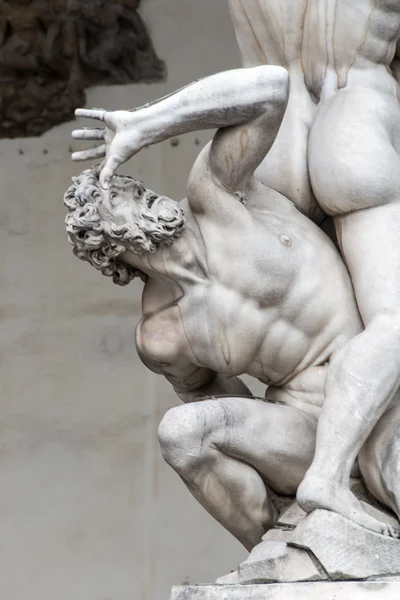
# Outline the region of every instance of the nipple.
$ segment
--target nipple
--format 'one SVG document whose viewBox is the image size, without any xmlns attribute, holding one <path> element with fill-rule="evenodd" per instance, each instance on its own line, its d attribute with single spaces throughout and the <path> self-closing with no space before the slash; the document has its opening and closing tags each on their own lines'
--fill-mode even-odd
<svg viewBox="0 0 400 600">
<path fill-rule="evenodd" d="M 279 242 L 283 245 L 287 247 L 291 247 L 292 245 L 292 241 L 290 237 L 286 234 L 281 234 L 279 237 Z"/>
</svg>

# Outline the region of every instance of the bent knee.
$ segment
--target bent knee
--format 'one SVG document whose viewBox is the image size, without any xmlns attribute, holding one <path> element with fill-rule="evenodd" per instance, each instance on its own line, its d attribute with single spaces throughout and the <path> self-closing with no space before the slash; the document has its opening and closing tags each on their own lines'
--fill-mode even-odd
<svg viewBox="0 0 400 600">
<path fill-rule="evenodd" d="M 158 437 L 163 457 L 167 463 L 176 470 L 180 472 L 192 467 L 194 463 L 198 462 L 201 454 L 204 449 L 204 442 L 208 432 L 207 422 L 205 418 L 203 403 L 195 403 L 172 408 L 166 413 L 161 422 L 158 429 Z"/>
</svg>

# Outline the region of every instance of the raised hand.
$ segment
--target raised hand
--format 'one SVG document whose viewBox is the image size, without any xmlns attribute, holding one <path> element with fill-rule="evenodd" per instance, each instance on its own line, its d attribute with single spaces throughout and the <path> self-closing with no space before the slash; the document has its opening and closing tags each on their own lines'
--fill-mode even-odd
<svg viewBox="0 0 400 600">
<path fill-rule="evenodd" d="M 223 72 L 198 81 L 158 100 L 131 111 L 122 110 L 109 112 L 102 109 L 79 109 L 75 111 L 76 116 L 94 119 L 104 124 L 104 128 L 83 129 L 74 131 L 72 135 L 75 139 L 104 141 L 99 147 L 73 153 L 72 158 L 76 161 L 104 159 L 101 168 L 100 183 L 105 188 L 119 166 L 125 162 L 144 147 L 167 140 L 172 137 L 199 130 L 229 127 L 241 124 L 264 114 L 272 104 L 286 107 L 288 91 L 288 72 L 281 67 L 264 65 L 259 67 Z"/>
<path fill-rule="evenodd" d="M 98 141 L 103 141 L 103 145 L 87 150 L 79 151 L 72 154 L 72 160 L 77 161 L 104 159 L 101 167 L 100 178 L 100 183 L 105 189 L 118 168 L 138 152 L 146 145 L 140 130 L 140 122 L 136 113 L 122 110 L 108 112 L 102 109 L 77 109 L 74 114 L 78 117 L 83 117 L 97 120 L 104 124 L 104 128 L 87 128 L 72 131 L 72 135 L 74 139 Z"/>
</svg>

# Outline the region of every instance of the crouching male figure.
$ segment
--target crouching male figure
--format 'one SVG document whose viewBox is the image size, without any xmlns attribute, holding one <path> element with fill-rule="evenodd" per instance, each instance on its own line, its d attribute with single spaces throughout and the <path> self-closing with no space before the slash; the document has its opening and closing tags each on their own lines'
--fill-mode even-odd
<svg viewBox="0 0 400 600">
<path fill-rule="evenodd" d="M 137 349 L 145 365 L 168 379 L 185 404 L 168 411 L 160 425 L 159 436 L 164 457 L 177 472 L 200 503 L 249 550 L 277 519 L 269 491 L 294 495 L 313 459 L 318 419 L 334 420 L 337 411 L 351 422 L 364 408 L 356 405 L 350 388 L 340 385 L 352 367 L 342 349 L 363 330 L 349 275 L 336 248 L 317 226 L 297 210 L 291 201 L 254 178 L 255 170 L 271 148 L 285 112 L 288 93 L 288 77 L 284 68 L 263 66 L 216 75 L 195 83 L 163 100 L 132 112 L 78 111 L 82 115 L 102 120 L 107 128 L 74 132 L 79 139 L 105 139 L 109 158 L 114 150 L 120 163 L 129 144 L 129 156 L 145 146 L 197 128 L 219 128 L 212 142 L 202 150 L 189 176 L 187 198 L 180 203 L 150 191 L 134 178 L 118 176 L 107 179 L 95 169 L 82 172 L 64 198 L 68 207 L 67 230 L 76 255 L 123 285 L 139 274 L 144 281 L 143 317 L 137 328 Z M 385 476 L 380 465 L 398 452 L 395 433 L 398 405 L 394 401 L 360 456 L 368 452 L 368 459 L 359 461 L 369 491 L 399 514 L 400 504 L 396 486 L 398 467 Z M 366 514 L 349 489 L 349 471 L 330 491 L 329 508 L 376 532 L 396 536 L 398 532 Z M 268 385 L 268 401 L 256 400 L 238 377 L 245 372 Z M 331 462 L 338 461 L 348 431 L 343 430 L 331 452 Z M 79 158 L 91 158 L 105 154 L 105 146 L 97 150 L 83 151 Z M 374 397 L 362 399 L 370 404 L 373 415 Z M 366 370 L 364 384 L 375 374 Z"/>
</svg>

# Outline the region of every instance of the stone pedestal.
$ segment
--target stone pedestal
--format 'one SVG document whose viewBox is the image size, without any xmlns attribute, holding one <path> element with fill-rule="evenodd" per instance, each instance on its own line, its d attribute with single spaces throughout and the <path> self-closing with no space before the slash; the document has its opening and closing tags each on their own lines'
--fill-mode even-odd
<svg viewBox="0 0 400 600">
<path fill-rule="evenodd" d="M 174 587 L 171 596 L 171 600 L 400 600 L 400 582 L 390 581 L 379 582 L 317 582 L 295 583 L 248 585 L 207 585 Z"/>
<path fill-rule="evenodd" d="M 295 502 L 280 515 L 275 527 L 267 532 L 260 543 L 250 553 L 246 560 L 234 571 L 224 577 L 220 577 L 214 585 L 186 586 L 173 588 L 171 600 L 400 600 L 400 540 L 371 532 L 335 513 L 324 510 L 316 510 L 307 516 Z M 392 515 L 375 507 L 365 505 L 365 510 L 374 511 L 374 516 L 390 525 L 398 524 Z"/>
<path fill-rule="evenodd" d="M 279 518 L 275 528 L 268 531 L 261 542 L 251 552 L 245 561 L 234 571 L 218 579 L 217 584 L 222 585 L 306 582 L 331 581 L 376 581 L 390 577 L 400 581 L 400 540 L 395 539 L 369 531 L 335 513 L 323 510 L 315 510 L 308 516 L 294 503 Z M 381 521 L 396 524 L 392 516 L 381 511 L 376 515 Z"/>
</svg>

